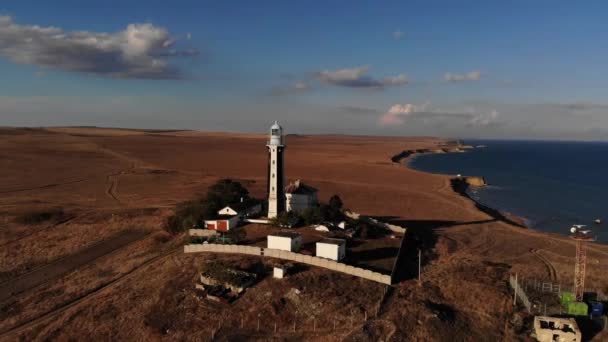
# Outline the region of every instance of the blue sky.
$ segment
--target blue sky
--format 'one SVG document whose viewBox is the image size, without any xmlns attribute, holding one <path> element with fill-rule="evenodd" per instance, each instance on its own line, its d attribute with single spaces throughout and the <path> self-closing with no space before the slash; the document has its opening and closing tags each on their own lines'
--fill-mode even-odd
<svg viewBox="0 0 608 342">
<path fill-rule="evenodd" d="M 608 5 L 603 2 L 515 1 L 367 1 L 255 1 L 54 1 L 7 1 L 0 4 L 0 61 L 0 125 L 35 126 L 58 125 L 85 125 L 242 131 L 263 131 L 274 118 L 280 120 L 289 132 L 400 135 L 432 135 L 464 137 L 580 139 L 608 140 L 608 46 L 606 42 Z"/>
</svg>

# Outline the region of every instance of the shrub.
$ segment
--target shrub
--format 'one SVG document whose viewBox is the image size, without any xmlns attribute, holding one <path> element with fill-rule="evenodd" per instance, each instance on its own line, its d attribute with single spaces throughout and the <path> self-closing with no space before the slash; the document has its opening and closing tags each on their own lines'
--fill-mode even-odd
<svg viewBox="0 0 608 342">
<path fill-rule="evenodd" d="M 323 220 L 323 216 L 320 208 L 318 207 L 310 207 L 312 208 L 307 208 L 300 213 L 300 217 L 305 225 L 309 225 L 318 224 L 322 222 Z"/>
<path fill-rule="evenodd" d="M 249 200 L 249 193 L 247 189 L 243 187 L 240 183 L 229 179 L 220 180 L 210 187 L 205 201 L 208 205 L 209 209 L 216 212 L 226 206 L 233 204 L 240 203 L 242 198 L 244 200 Z"/>
<path fill-rule="evenodd" d="M 329 207 L 334 211 L 340 212 L 343 206 L 343 203 L 341 199 L 338 195 L 334 195 L 330 198 L 329 203 Z"/>
<path fill-rule="evenodd" d="M 290 228 L 297 224 L 300 218 L 297 213 L 296 213 L 292 211 L 288 212 L 282 212 L 270 220 L 271 225 L 279 227 L 290 227 Z"/>
<path fill-rule="evenodd" d="M 360 220 L 356 222 L 356 236 L 363 239 L 373 239 L 385 236 L 389 231 L 386 229 Z"/>
</svg>

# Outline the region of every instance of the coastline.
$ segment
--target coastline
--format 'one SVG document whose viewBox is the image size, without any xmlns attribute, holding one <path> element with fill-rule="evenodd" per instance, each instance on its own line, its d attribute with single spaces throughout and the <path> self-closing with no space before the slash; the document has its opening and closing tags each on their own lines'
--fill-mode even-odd
<svg viewBox="0 0 608 342">
<path fill-rule="evenodd" d="M 531 229 L 527 223 L 527 219 L 500 210 L 486 205 L 480 202 L 469 195 L 467 190 L 472 187 L 486 186 L 483 176 L 456 176 L 448 174 L 438 174 L 448 178 L 451 187 L 454 192 L 472 202 L 479 211 L 488 215 L 494 219 L 508 224 L 518 228 Z M 441 146 L 436 149 L 427 149 L 405 150 L 391 157 L 391 161 L 407 168 L 425 173 L 431 173 L 413 168 L 410 164 L 417 156 L 428 154 L 457 153 L 465 153 L 467 149 L 476 148 L 471 146 L 448 148 Z"/>
</svg>

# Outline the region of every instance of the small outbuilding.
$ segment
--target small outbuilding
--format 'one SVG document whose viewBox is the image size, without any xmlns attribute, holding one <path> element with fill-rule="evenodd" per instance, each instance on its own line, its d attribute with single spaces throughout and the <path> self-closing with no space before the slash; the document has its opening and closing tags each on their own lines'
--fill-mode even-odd
<svg viewBox="0 0 608 342">
<path fill-rule="evenodd" d="M 329 239 L 324 239 L 316 243 L 316 256 L 333 260 L 338 261 L 342 260 L 346 255 L 346 241 L 342 239 Z"/>
<path fill-rule="evenodd" d="M 218 211 L 218 215 L 235 216 L 239 216 L 242 218 L 246 217 L 253 216 L 260 214 L 262 210 L 262 205 L 257 200 L 253 199 L 248 199 L 248 200 L 234 204 L 234 205 L 227 206 L 223 208 Z"/>
<path fill-rule="evenodd" d="M 534 319 L 534 333 L 537 340 L 541 342 L 565 341 L 572 342 L 578 342 L 582 341 L 582 335 L 574 318 L 561 318 L 542 316 L 536 316 Z"/>
<path fill-rule="evenodd" d="M 287 271 L 287 267 L 283 265 L 276 265 L 278 266 L 274 266 L 273 273 L 273 277 L 279 279 L 283 279 L 286 275 Z"/>
<path fill-rule="evenodd" d="M 204 221 L 204 225 L 206 229 L 219 231 L 224 232 L 237 227 L 240 222 L 240 216 L 234 216 L 220 215 L 217 219 L 207 220 Z"/>
<path fill-rule="evenodd" d="M 287 251 L 292 252 L 298 252 L 302 244 L 302 238 L 300 234 L 292 232 L 282 232 L 267 236 L 267 249 L 275 249 Z"/>
<path fill-rule="evenodd" d="M 226 206 L 218 211 L 218 215 L 233 216 L 238 215 L 239 213 L 238 211 L 233 208 L 229 206 Z"/>
</svg>

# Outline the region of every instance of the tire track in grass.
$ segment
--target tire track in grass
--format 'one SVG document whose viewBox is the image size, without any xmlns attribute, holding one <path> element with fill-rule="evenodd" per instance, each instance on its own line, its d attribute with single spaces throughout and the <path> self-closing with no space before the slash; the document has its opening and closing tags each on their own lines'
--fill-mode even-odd
<svg viewBox="0 0 608 342">
<path fill-rule="evenodd" d="M 50 310 L 30 319 L 23 321 L 12 327 L 0 333 L 0 339 L 4 339 L 14 334 L 17 334 L 35 326 L 35 325 L 43 323 L 51 319 L 73 307 L 79 304 L 96 297 L 98 295 L 113 288 L 123 281 L 131 278 L 139 271 L 156 262 L 171 256 L 181 251 L 184 247 L 180 246 L 148 260 L 119 277 L 95 288 L 82 295 L 75 298 L 63 304 L 59 307 Z"/>
</svg>

